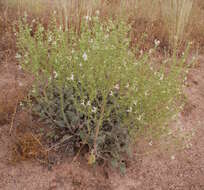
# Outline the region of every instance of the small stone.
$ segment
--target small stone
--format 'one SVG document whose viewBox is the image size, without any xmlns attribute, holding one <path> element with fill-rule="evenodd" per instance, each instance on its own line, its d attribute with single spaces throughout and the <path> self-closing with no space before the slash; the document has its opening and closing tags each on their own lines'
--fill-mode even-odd
<svg viewBox="0 0 204 190">
<path fill-rule="evenodd" d="M 175 156 L 173 154 L 171 157 L 171 160 L 175 160 Z"/>
</svg>

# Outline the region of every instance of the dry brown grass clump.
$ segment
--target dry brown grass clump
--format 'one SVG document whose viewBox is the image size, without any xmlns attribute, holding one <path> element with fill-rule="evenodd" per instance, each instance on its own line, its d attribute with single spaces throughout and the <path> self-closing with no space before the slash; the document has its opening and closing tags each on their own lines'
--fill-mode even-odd
<svg viewBox="0 0 204 190">
<path fill-rule="evenodd" d="M 35 136 L 33 133 L 29 132 L 25 132 L 27 133 L 22 133 L 17 135 L 14 143 L 12 149 L 12 154 L 11 161 L 14 163 L 30 159 L 45 160 L 47 160 L 47 151 L 46 151 L 41 143 L 41 139 L 40 136 Z"/>
</svg>

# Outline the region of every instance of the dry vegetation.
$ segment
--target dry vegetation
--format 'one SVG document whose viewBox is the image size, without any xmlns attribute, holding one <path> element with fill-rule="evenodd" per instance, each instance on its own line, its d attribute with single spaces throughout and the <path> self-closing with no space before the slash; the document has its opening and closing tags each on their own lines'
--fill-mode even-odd
<svg viewBox="0 0 204 190">
<path fill-rule="evenodd" d="M 201 0 L 163 0 L 165 1 L 157 0 L 152 1 L 148 0 L 141 1 L 135 0 L 128 0 L 126 1 L 118 0 L 57 0 L 51 1 L 47 0 L 1 0 L 1 9 L 2 7 L 1 16 L 1 30 L 6 30 L 7 31 L 12 28 L 11 23 L 26 11 L 31 19 L 38 16 L 45 23 L 49 23 L 50 15 L 55 10 L 59 19 L 65 24 L 69 25 L 74 23 L 77 27 L 81 21 L 81 18 L 85 15 L 90 15 L 94 14 L 95 10 L 100 10 L 102 19 L 105 19 L 111 16 L 116 17 L 120 17 L 132 23 L 132 42 L 134 45 L 140 43 L 141 45 L 141 39 L 145 34 L 146 38 L 144 43 L 142 40 L 142 48 L 147 49 L 151 48 L 154 40 L 156 38 L 162 42 L 161 47 L 169 48 L 179 47 L 185 44 L 189 41 L 193 42 L 195 47 L 203 48 L 204 44 L 204 2 Z"/>
</svg>

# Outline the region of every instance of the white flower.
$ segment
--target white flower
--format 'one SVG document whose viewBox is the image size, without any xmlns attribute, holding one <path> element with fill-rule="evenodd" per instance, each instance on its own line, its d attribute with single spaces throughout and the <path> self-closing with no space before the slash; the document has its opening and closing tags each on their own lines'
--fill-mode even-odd
<svg viewBox="0 0 204 190">
<path fill-rule="evenodd" d="M 141 121 L 142 117 L 142 115 L 138 115 L 140 116 L 136 119 L 139 121 Z"/>
<path fill-rule="evenodd" d="M 187 143 L 186 146 L 187 149 L 190 149 L 192 147 L 192 143 Z"/>
<path fill-rule="evenodd" d="M 83 56 L 82 56 L 84 60 L 85 61 L 89 60 L 88 59 L 86 52 L 84 52 Z"/>
<path fill-rule="evenodd" d="M 193 61 L 197 59 L 196 58 L 194 55 L 192 58 Z"/>
<path fill-rule="evenodd" d="M 92 110 L 93 113 L 96 113 L 97 112 L 97 108 L 95 107 L 93 107 Z"/>
<path fill-rule="evenodd" d="M 19 104 L 21 108 L 23 105 L 23 103 L 21 102 Z"/>
<path fill-rule="evenodd" d="M 57 78 L 58 77 L 58 73 L 56 71 L 52 72 L 54 73 L 54 78 Z"/>
<path fill-rule="evenodd" d="M 84 99 L 81 103 L 81 105 L 85 106 Z"/>
<path fill-rule="evenodd" d="M 140 50 L 140 55 L 143 55 L 143 50 Z"/>
<path fill-rule="evenodd" d="M 87 103 L 87 106 L 90 106 L 91 105 L 89 100 Z"/>
<path fill-rule="evenodd" d="M 170 131 L 169 130 L 168 135 L 172 135 L 172 131 Z"/>
<path fill-rule="evenodd" d="M 48 38 L 48 42 L 51 42 L 52 40 L 52 38 L 51 34 Z"/>
<path fill-rule="evenodd" d="M 129 83 L 127 83 L 126 88 L 129 88 Z"/>
<path fill-rule="evenodd" d="M 99 15 L 100 13 L 100 11 L 98 10 L 96 10 L 96 15 Z"/>
<path fill-rule="evenodd" d="M 40 32 L 43 32 L 44 31 L 44 27 L 42 26 L 40 26 L 39 29 Z M 32 30 L 31 28 L 30 30 Z"/>
<path fill-rule="evenodd" d="M 137 100 L 133 101 L 133 103 L 136 107 L 137 103 Z"/>
<path fill-rule="evenodd" d="M 72 73 L 70 79 L 71 80 L 73 81 L 74 79 L 74 75 Z"/>
<path fill-rule="evenodd" d="M 159 80 L 163 80 L 164 78 L 164 74 L 162 74 Z"/>
<path fill-rule="evenodd" d="M 114 95 L 112 91 L 110 91 L 110 96 L 113 96 Z"/>
<path fill-rule="evenodd" d="M 153 53 L 153 49 L 150 49 L 149 52 L 149 54 L 152 54 Z"/>
<path fill-rule="evenodd" d="M 22 66 L 20 65 L 18 65 L 18 69 L 21 70 L 22 70 Z"/>
<path fill-rule="evenodd" d="M 119 84 L 117 84 L 113 87 L 117 90 L 119 90 L 120 89 Z"/>
<path fill-rule="evenodd" d="M 21 88 L 23 85 L 23 83 L 19 81 L 18 83 Z"/>
<path fill-rule="evenodd" d="M 21 56 L 18 52 L 15 57 L 16 59 L 20 59 L 21 57 Z"/>
<path fill-rule="evenodd" d="M 145 94 L 145 96 L 148 96 L 148 91 L 146 91 Z"/>
<path fill-rule="evenodd" d="M 85 16 L 86 21 L 91 21 L 91 17 L 87 15 L 88 16 Z"/>
<path fill-rule="evenodd" d="M 109 38 L 109 34 L 106 34 L 105 37 L 105 39 L 108 39 Z"/>
<path fill-rule="evenodd" d="M 37 93 L 36 92 L 35 88 L 33 88 L 32 91 L 33 94 Z"/>
<path fill-rule="evenodd" d="M 189 45 L 193 45 L 193 44 L 192 40 L 190 43 L 189 41 Z"/>
<path fill-rule="evenodd" d="M 132 107 L 131 107 L 126 111 L 130 113 L 132 112 Z"/>
<path fill-rule="evenodd" d="M 151 140 L 148 144 L 150 145 L 148 146 L 152 146 L 153 144 L 153 142 Z"/>
<path fill-rule="evenodd" d="M 165 64 L 169 62 L 168 61 L 170 60 L 166 59 L 162 62 Z"/>
<path fill-rule="evenodd" d="M 154 42 L 156 47 L 158 47 L 160 45 L 160 41 L 157 39 L 155 39 Z"/>
</svg>

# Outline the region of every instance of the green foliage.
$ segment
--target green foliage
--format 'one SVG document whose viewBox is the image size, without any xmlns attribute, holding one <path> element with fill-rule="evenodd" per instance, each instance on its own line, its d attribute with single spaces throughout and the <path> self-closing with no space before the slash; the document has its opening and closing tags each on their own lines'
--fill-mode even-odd
<svg viewBox="0 0 204 190">
<path fill-rule="evenodd" d="M 97 16 L 92 18 L 87 17 L 81 22 L 81 32 L 75 32 L 73 28 L 68 28 L 58 25 L 54 18 L 46 30 L 39 22 L 35 28 L 31 25 L 28 25 L 26 19 L 19 23 L 17 39 L 20 61 L 25 70 L 29 72 L 34 76 L 35 80 L 31 94 L 33 112 L 38 114 L 40 118 L 54 128 L 57 135 L 56 142 L 65 137 L 69 137 L 67 142 L 73 149 L 77 147 L 88 146 L 90 154 L 90 162 L 95 162 L 95 159 L 107 159 L 112 158 L 115 166 L 120 161 L 123 154 L 130 152 L 130 146 L 136 135 L 142 132 L 149 132 L 153 135 L 161 134 L 164 124 L 177 112 L 181 102 L 182 71 L 185 56 L 180 60 L 176 60 L 175 57 L 167 62 L 155 67 L 151 63 L 149 54 L 145 53 L 136 59 L 134 54 L 129 47 L 130 40 L 128 36 L 130 27 L 125 23 L 121 21 L 115 21 L 109 20 L 102 24 Z"/>
</svg>

